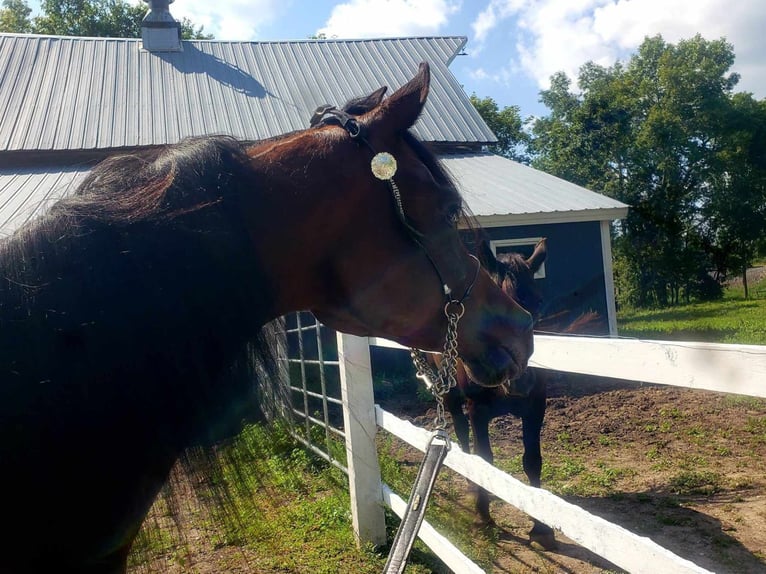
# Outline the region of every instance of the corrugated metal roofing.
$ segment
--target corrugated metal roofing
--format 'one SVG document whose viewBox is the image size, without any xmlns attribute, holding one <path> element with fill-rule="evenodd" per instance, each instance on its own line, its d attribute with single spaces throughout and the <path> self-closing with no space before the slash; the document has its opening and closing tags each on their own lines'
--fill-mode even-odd
<svg viewBox="0 0 766 574">
<path fill-rule="evenodd" d="M 61 168 L 46 169 L 36 168 L 7 169 L 0 171 L 0 238 L 8 236 L 27 222 L 45 212 L 53 203 L 75 189 L 77 184 L 88 174 L 88 168 L 80 166 L 68 166 Z"/>
<path fill-rule="evenodd" d="M 262 139 L 306 127 L 313 109 L 324 103 L 341 104 L 352 97 L 366 94 L 386 84 L 391 92 L 411 78 L 422 60 L 431 63 L 432 81 L 428 102 L 415 130 L 424 141 L 466 143 L 496 141 L 447 67 L 467 41 L 464 37 L 443 37 L 361 40 L 257 42 L 185 41 L 181 52 L 150 53 L 142 49 L 141 40 L 0 34 L 0 151 L 23 150 L 93 150 L 174 143 L 189 135 L 227 134 L 244 139 Z"/>
<path fill-rule="evenodd" d="M 481 218 L 499 217 L 498 223 L 512 223 L 516 216 L 522 216 L 525 223 L 542 222 L 539 217 L 537 221 L 529 215 L 538 215 L 547 220 L 602 220 L 622 218 L 626 215 L 628 206 L 614 199 L 591 191 L 562 179 L 497 155 L 480 153 L 481 154 L 448 155 L 441 158 L 443 164 L 456 181 L 467 205 L 475 215 Z"/>
<path fill-rule="evenodd" d="M 490 153 L 442 156 L 442 163 L 455 178 L 466 203 L 475 216 L 485 219 L 484 224 L 492 225 L 492 216 L 498 216 L 497 224 L 513 224 L 515 216 L 524 216 L 518 222 L 531 223 L 530 215 L 544 216 L 545 220 L 556 219 L 560 221 L 615 219 L 624 216 L 628 208 L 619 201 L 600 195 L 556 177 Z M 88 172 L 88 167 L 73 166 L 64 168 L 36 168 L 0 170 L 0 237 L 8 235 L 74 188 Z"/>
</svg>

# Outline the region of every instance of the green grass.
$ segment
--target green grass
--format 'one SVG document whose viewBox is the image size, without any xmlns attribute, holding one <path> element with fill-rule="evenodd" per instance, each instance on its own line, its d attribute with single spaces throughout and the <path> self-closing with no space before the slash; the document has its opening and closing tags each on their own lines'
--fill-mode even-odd
<svg viewBox="0 0 766 574">
<path fill-rule="evenodd" d="M 709 471 L 691 470 L 683 470 L 672 476 L 669 482 L 669 486 L 672 492 L 677 495 L 693 495 L 697 494 L 710 495 L 723 490 L 722 479 L 720 475 L 714 472 Z"/>
<path fill-rule="evenodd" d="M 214 570 L 225 571 L 246 555 L 257 572 L 331 573 L 342 572 L 380 573 L 386 556 L 369 548 L 357 549 L 350 521 L 350 506 L 347 479 L 343 473 L 299 447 L 283 428 L 268 428 L 255 424 L 247 428 L 222 454 L 223 470 L 209 483 L 227 483 L 230 500 L 225 513 L 221 512 L 220 500 L 207 488 L 196 490 L 196 499 L 203 503 L 188 502 L 189 494 L 181 502 L 182 532 L 170 517 L 170 499 L 160 497 L 137 539 L 130 560 L 131 572 L 145 572 L 150 562 L 179 565 L 184 572 L 196 572 L 195 561 L 190 552 L 186 536 L 189 531 L 198 532 L 212 550 L 202 559 L 215 561 Z M 418 549 L 407 572 L 421 574 L 436 571 L 423 549 Z M 232 549 L 232 563 L 227 565 L 224 551 L 212 558 L 213 550 Z"/>
<path fill-rule="evenodd" d="M 766 345 L 766 298 L 752 299 L 744 299 L 742 288 L 727 288 L 723 300 L 711 302 L 684 304 L 664 309 L 623 309 L 618 314 L 618 329 L 621 336 L 652 339 L 678 340 Z M 752 292 L 766 288 L 766 280 L 753 286 Z"/>
</svg>

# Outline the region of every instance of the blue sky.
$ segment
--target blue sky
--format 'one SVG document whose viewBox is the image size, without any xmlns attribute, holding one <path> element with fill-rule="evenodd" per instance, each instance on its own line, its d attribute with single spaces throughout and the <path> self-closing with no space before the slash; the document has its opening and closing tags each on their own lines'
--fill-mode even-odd
<svg viewBox="0 0 766 574">
<path fill-rule="evenodd" d="M 737 90 L 750 91 L 759 99 L 766 96 L 766 0 L 349 0 L 345 2 L 326 0 L 176 0 L 169 8 L 175 17 L 187 16 L 220 39 L 245 40 L 303 39 L 323 31 L 328 37 L 349 38 L 394 37 L 425 35 L 467 35 L 466 55 L 457 58 L 450 68 L 468 93 L 492 97 L 500 106 L 519 105 L 523 116 L 546 114 L 546 108 L 537 102 L 540 89 L 546 88 L 551 74 L 562 69 L 573 78 L 582 64 L 590 60 L 609 66 L 619 59 L 626 60 L 647 35 L 661 34 L 672 43 L 700 32 L 707 39 L 727 38 L 734 46 L 737 59 L 734 69 L 743 76 Z"/>
</svg>

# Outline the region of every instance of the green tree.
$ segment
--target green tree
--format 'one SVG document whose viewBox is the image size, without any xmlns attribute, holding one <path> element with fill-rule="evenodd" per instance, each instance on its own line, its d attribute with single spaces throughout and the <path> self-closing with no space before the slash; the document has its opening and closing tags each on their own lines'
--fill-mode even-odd
<svg viewBox="0 0 766 574">
<path fill-rule="evenodd" d="M 181 37 L 185 40 L 207 40 L 214 39 L 214 35 L 205 33 L 203 25 L 196 26 L 189 18 L 184 17 L 180 20 L 181 28 Z"/>
<path fill-rule="evenodd" d="M 552 112 L 533 126 L 535 166 L 630 204 L 629 216 L 617 227 L 616 254 L 620 258 L 623 277 L 632 281 L 630 302 L 639 305 L 676 303 L 682 297 L 720 294 L 708 272 L 713 265 L 710 250 L 706 248 L 707 231 L 701 208 L 710 190 L 710 184 L 721 164 L 719 154 L 731 103 L 731 93 L 739 77 L 728 72 L 734 60 L 733 47 L 724 40 L 708 41 L 699 36 L 672 45 L 658 36 L 645 39 L 636 54 L 624 65 L 618 63 L 608 68 L 589 63 L 582 67 L 578 78 L 580 93 L 571 92 L 571 82 L 563 73 L 553 76 L 550 89 L 541 92 L 541 99 Z"/>
<path fill-rule="evenodd" d="M 718 168 L 709 182 L 709 190 L 704 199 L 702 209 L 705 225 L 705 245 L 714 257 L 718 274 L 739 274 L 743 281 L 745 297 L 749 296 L 746 270 L 752 265 L 766 236 L 766 151 L 763 144 L 766 140 L 766 100 L 757 101 L 748 93 L 734 94 L 726 123 L 728 129 L 722 134 L 717 158 L 719 162 Z"/>
<path fill-rule="evenodd" d="M 30 20 L 31 10 L 25 0 L 3 0 L 3 8 L 0 12 L 0 25 L 5 32 L 11 32 L 74 36 L 133 38 L 141 36 L 141 23 L 147 11 L 146 4 L 132 5 L 122 0 L 41 0 L 41 14 Z M 211 39 L 212 35 L 205 34 L 202 26 L 196 26 L 185 17 L 181 22 L 181 34 L 183 39 Z"/>
<path fill-rule="evenodd" d="M 505 107 L 501 110 L 496 102 L 490 97 L 480 98 L 474 94 L 469 97 L 471 102 L 497 138 L 498 142 L 490 147 L 490 151 L 507 158 L 527 164 L 531 161 L 528 150 L 531 138 L 524 128 L 525 123 L 522 119 L 518 105 Z"/>
<path fill-rule="evenodd" d="M 0 12 L 0 32 L 29 33 L 33 27 L 30 19 L 31 9 L 28 5 L 25 0 L 3 0 Z"/>
</svg>

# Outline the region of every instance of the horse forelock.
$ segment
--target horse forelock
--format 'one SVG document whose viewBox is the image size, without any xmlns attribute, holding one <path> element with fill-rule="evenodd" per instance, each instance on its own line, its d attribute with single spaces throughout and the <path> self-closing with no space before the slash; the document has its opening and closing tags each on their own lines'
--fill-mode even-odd
<svg viewBox="0 0 766 574">
<path fill-rule="evenodd" d="M 522 255 L 514 252 L 502 253 L 497 256 L 497 261 L 499 265 L 497 266 L 498 272 L 495 280 L 500 284 L 508 280 L 515 290 L 520 282 L 526 275 L 530 275 L 529 269 Z"/>
<path fill-rule="evenodd" d="M 539 312 L 541 303 L 539 288 L 535 282 L 534 275 L 523 255 L 515 252 L 507 252 L 497 256 L 497 274 L 494 278 L 507 294 L 514 299 L 523 307 L 535 317 Z"/>
</svg>

